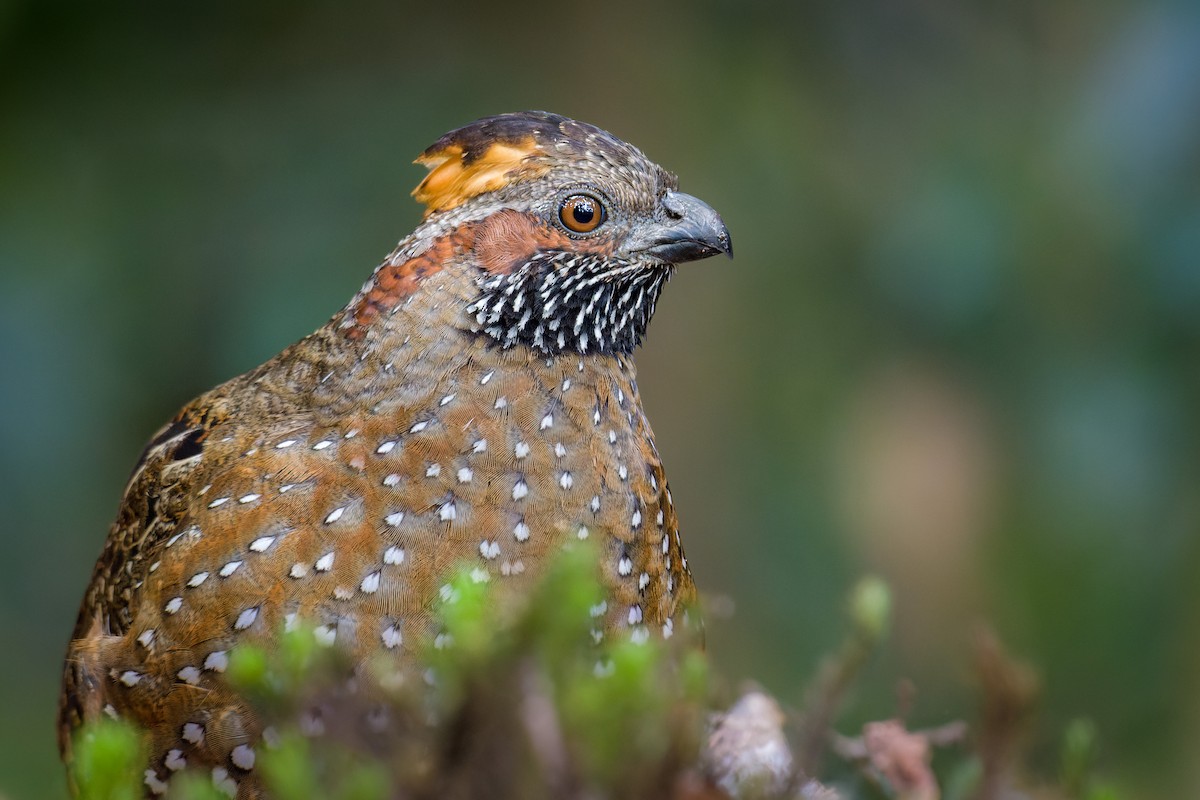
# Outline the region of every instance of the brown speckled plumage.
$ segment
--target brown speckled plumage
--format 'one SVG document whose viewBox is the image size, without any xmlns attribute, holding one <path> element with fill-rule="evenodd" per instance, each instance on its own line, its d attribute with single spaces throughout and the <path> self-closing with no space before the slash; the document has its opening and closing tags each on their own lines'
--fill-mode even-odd
<svg viewBox="0 0 1200 800">
<path fill-rule="evenodd" d="M 596 629 L 667 635 L 695 591 L 681 547 L 674 506 L 639 398 L 631 354 L 674 263 L 729 250 L 728 234 L 712 209 L 675 190 L 674 179 L 628 145 L 589 125 L 531 111 L 485 120 L 447 135 L 421 157 L 438 181 L 417 190 L 431 210 L 343 310 L 319 330 L 263 365 L 191 401 L 151 442 L 135 469 L 82 605 L 65 668 L 60 732 L 67 759 L 70 733 L 83 721 L 107 714 L 136 722 L 152 737 L 145 791 L 161 795 L 171 774 L 186 766 L 210 769 L 219 785 L 243 798 L 257 796 L 254 762 L 261 724 L 220 678 L 231 647 L 242 641 L 266 642 L 298 618 L 316 626 L 319 638 L 361 657 L 383 652 L 404 661 L 431 628 L 430 605 L 450 567 L 466 560 L 518 592 L 536 577 L 545 558 L 572 536 L 598 542 L 607 599 Z M 605 203 L 607 218 L 593 235 L 576 236 L 556 218 L 564 194 L 583 191 Z"/>
</svg>

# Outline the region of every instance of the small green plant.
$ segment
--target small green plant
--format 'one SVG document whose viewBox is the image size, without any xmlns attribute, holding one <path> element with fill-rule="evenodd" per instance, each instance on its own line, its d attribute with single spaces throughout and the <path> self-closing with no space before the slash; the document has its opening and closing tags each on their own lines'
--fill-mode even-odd
<svg viewBox="0 0 1200 800">
<path fill-rule="evenodd" d="M 141 775 L 144 768 L 146 754 L 141 734 L 134 726 L 120 721 L 104 718 L 79 729 L 73 740 L 73 760 L 71 766 L 71 777 L 82 800 L 140 800 L 143 794 Z"/>
</svg>

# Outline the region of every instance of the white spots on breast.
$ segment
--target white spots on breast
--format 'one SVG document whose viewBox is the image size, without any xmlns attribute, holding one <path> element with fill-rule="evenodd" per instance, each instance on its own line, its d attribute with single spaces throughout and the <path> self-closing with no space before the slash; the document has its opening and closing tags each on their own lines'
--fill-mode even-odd
<svg viewBox="0 0 1200 800">
<path fill-rule="evenodd" d="M 395 448 L 397 442 L 393 440 L 388 440 L 379 445 L 375 452 L 381 455 L 389 453 Z"/>
<path fill-rule="evenodd" d="M 255 606 L 246 609 L 241 612 L 237 618 L 233 626 L 235 631 L 240 631 L 248 628 L 256 621 L 260 607 Z"/>
<path fill-rule="evenodd" d="M 627 556 L 623 556 L 619 559 L 618 566 L 618 574 L 622 576 L 627 576 L 631 574 L 633 565 L 631 559 Z"/>
<path fill-rule="evenodd" d="M 363 580 L 360 586 L 360 591 L 366 594 L 372 594 L 378 591 L 380 583 L 380 572 L 376 571 L 367 575 Z"/>
<path fill-rule="evenodd" d="M 358 435 L 359 431 L 358 429 L 350 429 L 344 436 L 345 439 L 351 439 Z"/>
<path fill-rule="evenodd" d="M 323 735 L 325 731 L 325 724 L 322 718 L 314 711 L 309 711 L 304 713 L 301 717 L 299 726 L 302 734 L 307 737 L 314 737 Z"/>
<path fill-rule="evenodd" d="M 391 546 L 384 552 L 383 559 L 383 563 L 387 565 L 399 565 L 403 563 L 405 558 L 405 552 L 401 547 L 395 546 Z"/>
<path fill-rule="evenodd" d="M 182 597 L 175 596 L 169 600 L 164 607 L 164 612 L 169 615 L 173 615 L 177 613 L 182 606 L 183 601 Z"/>
<path fill-rule="evenodd" d="M 630 633 L 630 641 L 634 644 L 640 645 L 645 643 L 649 637 L 649 631 L 645 626 L 639 625 Z"/>
<path fill-rule="evenodd" d="M 390 473 L 382 481 L 383 485 L 392 488 L 396 487 L 400 483 L 401 475 L 394 473 Z"/>
<path fill-rule="evenodd" d="M 165 757 L 164 764 L 169 771 L 176 772 L 186 768 L 186 761 L 180 749 L 169 749 Z"/>
<path fill-rule="evenodd" d="M 147 649 L 150 649 L 155 639 L 156 633 L 155 629 L 151 628 L 145 630 L 138 636 L 136 641 L 143 647 Z"/>
<path fill-rule="evenodd" d="M 642 572 L 639 576 L 638 583 L 638 587 L 639 591 L 644 590 L 648 585 L 650 581 L 650 577 L 647 572 Z"/>
<path fill-rule="evenodd" d="M 589 530 L 585 525 L 580 525 L 577 530 L 576 535 L 579 540 L 586 540 L 589 536 Z"/>
<path fill-rule="evenodd" d="M 496 400 L 494 404 L 494 409 L 500 410 L 506 408 L 508 404 L 507 398 L 504 396 L 499 396 Z"/>
<path fill-rule="evenodd" d="M 299 620 L 297 612 L 290 612 L 284 615 L 284 628 L 285 632 L 291 632 L 297 629 Z"/>
<path fill-rule="evenodd" d="M 148 571 L 151 573 L 155 572 L 161 565 L 161 561 L 154 561 L 149 567 Z"/>
<path fill-rule="evenodd" d="M 427 467 L 425 475 L 431 478 L 439 476 L 441 472 L 441 464 L 434 463 Z"/>
<path fill-rule="evenodd" d="M 192 665 L 188 665 L 179 670 L 177 674 L 178 679 L 190 685 L 198 685 L 201 675 L 200 669 Z"/>
<path fill-rule="evenodd" d="M 134 670 L 127 670 L 119 674 L 119 680 L 125 687 L 132 687 L 137 685 L 140 681 L 142 677 L 142 674 Z"/>
<path fill-rule="evenodd" d="M 489 560 L 497 558 L 500 554 L 500 547 L 497 541 L 486 539 L 480 542 L 479 551 L 482 557 Z"/>
<path fill-rule="evenodd" d="M 635 510 L 631 518 L 631 527 L 636 528 L 640 526 L 642 521 L 642 514 L 639 508 L 638 510 Z"/>
<path fill-rule="evenodd" d="M 237 782 L 229 776 L 228 771 L 225 767 L 214 767 L 211 774 L 214 787 L 232 798 L 237 796 Z"/>
<path fill-rule="evenodd" d="M 565 393 L 571 388 L 572 383 L 569 378 L 564 380 L 561 387 L 561 391 Z"/>
<path fill-rule="evenodd" d="M 389 649 L 394 649 L 400 645 L 403 639 L 401 631 L 397 625 L 391 625 L 382 631 L 381 638 L 384 646 Z"/>
<path fill-rule="evenodd" d="M 275 449 L 286 449 L 295 445 L 298 443 L 296 439 L 288 439 L 281 441 L 275 445 Z"/>
<path fill-rule="evenodd" d="M 589 608 L 589 613 L 592 618 L 599 618 L 607 612 L 607 602 L 603 600 Z"/>
<path fill-rule="evenodd" d="M 208 508 L 216 508 L 228 502 L 230 497 L 226 496 L 215 499 L 209 503 Z"/>
<path fill-rule="evenodd" d="M 280 487 L 279 491 L 281 494 L 286 493 L 294 488 L 295 488 L 296 484 L 285 484 Z"/>
<path fill-rule="evenodd" d="M 317 559 L 314 565 L 315 570 L 319 572 L 327 572 L 332 568 L 335 557 L 335 551 L 330 551 Z"/>
<path fill-rule="evenodd" d="M 336 640 L 337 630 L 336 624 L 331 623 L 319 626 L 314 631 L 314 637 L 317 643 L 324 647 L 332 647 Z"/>
<path fill-rule="evenodd" d="M 563 490 L 568 490 L 572 488 L 573 484 L 573 478 L 571 472 L 565 471 L 560 475 L 559 484 Z"/>
<path fill-rule="evenodd" d="M 312 448 L 315 451 L 321 451 L 333 445 L 335 443 L 331 440 L 321 440 L 313 445 Z"/>
<path fill-rule="evenodd" d="M 104 714 L 110 718 L 116 720 L 121 719 L 120 714 L 116 711 L 115 707 L 110 704 L 106 703 L 103 709 Z"/>
<path fill-rule="evenodd" d="M 547 413 L 541 420 L 539 424 L 539 430 L 545 430 L 553 426 L 554 422 L 553 414 Z"/>
<path fill-rule="evenodd" d="M 479 567 L 474 567 L 468 574 L 468 576 L 472 582 L 478 584 L 485 583 L 490 581 L 490 574 L 486 569 Z"/>
<path fill-rule="evenodd" d="M 338 521 L 343 515 L 346 509 L 344 506 L 342 507 L 338 507 L 332 510 L 324 519 L 324 524 L 332 524 Z"/>
<path fill-rule="evenodd" d="M 480 385 L 485 385 L 493 378 L 494 371 L 489 371 L 483 375 L 480 380 Z"/>
<path fill-rule="evenodd" d="M 525 566 L 522 560 L 519 559 L 514 561 L 504 561 L 501 566 L 501 574 L 505 576 L 517 575 L 522 574 L 525 570 Z"/>
<path fill-rule="evenodd" d="M 308 572 L 308 566 L 302 563 L 294 563 L 289 572 L 289 576 L 295 579 L 303 578 Z"/>
<path fill-rule="evenodd" d="M 630 606 L 627 617 L 629 626 L 640 624 L 643 619 L 643 612 L 640 604 L 636 604 L 631 606 Z"/>
<path fill-rule="evenodd" d="M 443 521 L 452 521 L 456 519 L 457 513 L 455 502 L 451 500 L 442 504 L 439 508 L 439 519 Z"/>
<path fill-rule="evenodd" d="M 230 759 L 233 764 L 240 769 L 248 771 L 253 769 L 255 762 L 255 751 L 247 745 L 241 744 L 234 748 L 231 753 Z"/>
<path fill-rule="evenodd" d="M 601 416 L 599 408 L 596 408 L 593 413 L 593 419 L 594 425 L 598 426 L 601 420 Z"/>
<path fill-rule="evenodd" d="M 524 480 L 518 480 L 514 486 L 512 493 L 513 500 L 520 500 L 527 496 L 529 492 L 529 488 Z"/>
<path fill-rule="evenodd" d="M 618 464 L 618 474 L 619 478 L 623 481 L 627 480 L 628 476 L 628 472 L 627 468 L 625 464 Z"/>
<path fill-rule="evenodd" d="M 181 729 L 181 738 L 190 744 L 198 746 L 202 744 L 204 740 L 204 729 L 200 724 L 193 722 L 188 722 L 183 725 Z"/>
<path fill-rule="evenodd" d="M 211 671 L 219 673 L 224 673 L 228 665 L 228 655 L 226 651 L 222 650 L 217 650 L 208 655 L 202 665 L 205 670 Z"/>
<path fill-rule="evenodd" d="M 520 542 L 524 542 L 528 540 L 530 536 L 530 530 L 528 526 L 524 521 L 520 521 L 514 527 L 513 532 L 515 539 Z"/>
<path fill-rule="evenodd" d="M 144 773 L 144 783 L 149 790 L 154 795 L 164 795 L 168 788 L 168 784 L 160 779 L 155 769 L 146 769 Z"/>
<path fill-rule="evenodd" d="M 664 512 L 661 508 L 657 511 L 656 518 L 656 523 L 657 527 L 662 528 L 664 524 Z"/>
<path fill-rule="evenodd" d="M 252 541 L 249 546 L 249 549 L 254 552 L 265 552 L 274 542 L 277 537 L 268 535 L 259 537 Z"/>
<path fill-rule="evenodd" d="M 599 495 L 594 495 L 589 503 L 589 507 L 594 514 L 599 512 L 601 503 Z"/>
<path fill-rule="evenodd" d="M 566 447 L 560 442 L 556 442 L 554 449 L 555 456 L 560 458 L 564 457 L 567 453 Z"/>
<path fill-rule="evenodd" d="M 261 494 L 255 493 L 250 493 L 238 498 L 238 504 L 247 504 L 252 502 L 261 498 Z"/>
<path fill-rule="evenodd" d="M 520 441 L 516 443 L 514 450 L 514 454 L 517 459 L 523 459 L 529 455 L 530 447 L 527 442 Z"/>
<path fill-rule="evenodd" d="M 403 522 L 404 516 L 404 512 L 395 512 L 385 516 L 384 520 L 387 525 L 391 527 L 397 527 Z"/>
<path fill-rule="evenodd" d="M 611 444 L 615 444 L 617 439 L 617 435 L 615 431 L 611 429 L 608 432 L 608 439 Z"/>
<path fill-rule="evenodd" d="M 674 588 L 674 578 L 672 574 L 668 574 L 667 579 L 667 590 L 668 594 L 673 594 Z"/>
<path fill-rule="evenodd" d="M 669 537 L 664 534 L 661 541 L 661 550 L 663 555 L 668 554 L 669 550 Z"/>
<path fill-rule="evenodd" d="M 209 572 L 203 571 L 198 573 L 197 573 L 190 578 L 186 585 L 190 588 L 196 588 L 205 582 L 209 576 Z"/>
<path fill-rule="evenodd" d="M 471 468 L 467 467 L 461 467 L 457 473 L 457 478 L 458 482 L 463 484 L 470 483 L 473 477 L 473 472 Z"/>
<path fill-rule="evenodd" d="M 472 452 L 477 454 L 485 452 L 487 449 L 487 439 L 479 439 L 474 442 L 472 446 Z"/>
<path fill-rule="evenodd" d="M 420 421 L 411 426 L 409 430 L 410 433 L 418 433 L 426 429 L 428 425 L 428 421 Z"/>
<path fill-rule="evenodd" d="M 239 569 L 241 565 L 241 561 L 227 561 L 226 565 L 222 566 L 220 572 L 216 573 L 223 578 L 227 578 Z"/>
<path fill-rule="evenodd" d="M 455 399 L 456 394 L 452 393 L 441 398 L 439 402 L 439 406 L 443 407 L 447 405 Z"/>
</svg>

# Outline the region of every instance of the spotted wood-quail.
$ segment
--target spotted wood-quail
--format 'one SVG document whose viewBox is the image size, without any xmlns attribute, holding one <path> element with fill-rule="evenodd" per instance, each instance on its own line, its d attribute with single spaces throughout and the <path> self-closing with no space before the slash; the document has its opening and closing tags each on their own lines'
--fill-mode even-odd
<svg viewBox="0 0 1200 800">
<path fill-rule="evenodd" d="M 729 232 L 712 207 L 676 189 L 677 179 L 628 144 L 590 125 L 539 111 L 488 117 L 445 135 L 417 159 L 431 170 L 413 193 L 428 209 L 422 222 L 381 264 L 356 296 L 323 327 L 261 366 L 198 397 L 152 438 L 137 464 L 84 598 L 66 660 L 59 730 L 67 760 L 71 734 L 82 722 L 105 715 L 131 720 L 150 733 L 146 791 L 161 795 L 173 773 L 188 766 L 210 770 L 220 786 L 252 797 L 259 723 L 221 679 L 231 647 L 244 641 L 268 642 L 296 619 L 310 621 L 322 641 L 345 647 L 358 659 L 384 652 L 404 660 L 431 625 L 430 606 L 448 569 L 465 559 L 517 592 L 569 538 L 590 539 L 599 545 L 605 601 L 597 628 L 668 636 L 694 592 L 667 483 L 640 401 L 632 359 L 675 264 L 731 251 Z"/>
</svg>

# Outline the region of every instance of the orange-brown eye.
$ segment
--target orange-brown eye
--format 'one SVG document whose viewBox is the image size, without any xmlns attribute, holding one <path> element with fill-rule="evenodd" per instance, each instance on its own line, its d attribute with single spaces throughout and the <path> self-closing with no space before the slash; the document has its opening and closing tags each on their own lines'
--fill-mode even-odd
<svg viewBox="0 0 1200 800">
<path fill-rule="evenodd" d="M 570 231 L 583 234 L 590 233 L 605 221 L 606 215 L 603 205 L 595 198 L 589 195 L 578 194 L 570 196 L 563 201 L 559 211 L 560 222 Z"/>
</svg>

